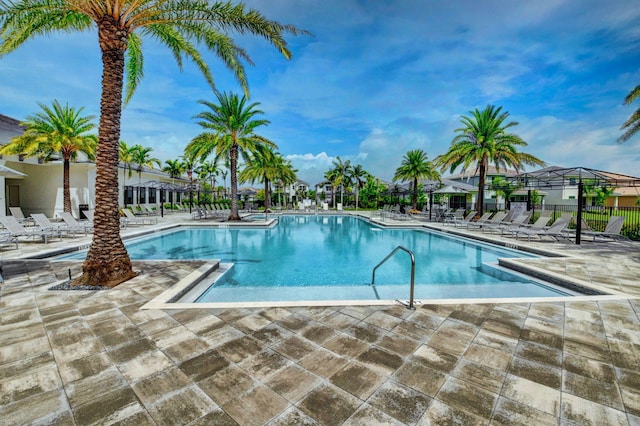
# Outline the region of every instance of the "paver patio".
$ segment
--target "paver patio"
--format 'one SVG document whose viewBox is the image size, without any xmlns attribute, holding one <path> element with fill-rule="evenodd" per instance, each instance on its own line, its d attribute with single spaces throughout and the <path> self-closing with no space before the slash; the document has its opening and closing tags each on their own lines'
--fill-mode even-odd
<svg viewBox="0 0 640 426">
<path fill-rule="evenodd" d="M 199 266 L 202 262 L 133 262 L 140 276 L 109 291 L 47 291 L 53 283 L 80 271 L 80 261 L 8 260 L 40 249 L 45 245 L 23 244 L 20 252 L 2 250 L 5 281 L 0 287 L 0 418 L 3 424 L 179 424 L 206 425 L 476 424 L 481 425 L 640 424 L 640 304 L 635 298 L 534 303 L 423 304 L 413 312 L 401 306 L 229 309 L 143 310 L 139 308 Z M 533 243 L 537 246 L 561 250 L 572 257 L 526 260 L 536 266 L 602 285 L 635 296 L 640 296 L 640 245 L 636 243 L 585 243 L 579 247 L 567 243 Z"/>
</svg>

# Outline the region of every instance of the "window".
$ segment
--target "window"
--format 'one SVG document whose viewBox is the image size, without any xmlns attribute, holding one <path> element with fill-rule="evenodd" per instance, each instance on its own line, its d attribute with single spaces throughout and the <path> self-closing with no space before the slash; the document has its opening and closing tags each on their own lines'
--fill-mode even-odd
<svg viewBox="0 0 640 426">
<path fill-rule="evenodd" d="M 124 197 L 124 203 L 125 205 L 129 204 L 133 204 L 133 187 L 129 186 L 125 186 Z"/>
<path fill-rule="evenodd" d="M 155 204 L 157 201 L 156 197 L 157 191 L 155 188 L 150 188 L 149 191 L 149 200 L 148 202 L 152 204 Z"/>
<path fill-rule="evenodd" d="M 569 184 L 572 185 L 576 185 L 577 183 L 576 178 L 569 178 Z"/>
<path fill-rule="evenodd" d="M 146 203 L 146 188 L 142 187 L 140 187 L 139 190 L 139 197 L 138 202 L 139 204 L 143 204 Z"/>
</svg>

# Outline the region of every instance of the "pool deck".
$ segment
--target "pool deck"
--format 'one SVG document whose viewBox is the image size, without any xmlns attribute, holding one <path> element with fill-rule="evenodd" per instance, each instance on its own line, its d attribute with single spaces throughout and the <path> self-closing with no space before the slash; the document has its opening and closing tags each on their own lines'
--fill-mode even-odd
<svg viewBox="0 0 640 426">
<path fill-rule="evenodd" d="M 579 246 L 569 242 L 521 241 L 516 244 L 567 256 L 522 261 L 541 272 L 562 275 L 625 294 L 614 298 L 553 302 L 423 304 L 415 312 L 400 306 L 381 306 L 149 310 L 139 308 L 200 267 L 204 262 L 133 262 L 139 276 L 109 291 L 47 291 L 54 283 L 80 271 L 81 261 L 53 262 L 23 258 L 75 244 L 88 244 L 90 236 L 42 243 L 22 242 L 19 250 L 3 248 L 1 254 L 5 280 L 0 286 L 0 417 L 3 425 L 48 424 L 88 424 L 291 425 L 456 424 L 475 425 L 640 424 L 640 242 L 584 242 Z M 174 214 L 160 220 L 160 225 L 124 229 L 126 235 L 190 220 L 187 215 Z M 515 239 L 463 230 L 467 234 L 513 245 Z M 453 232 L 451 225 L 414 223 Z M 387 221 L 387 225 L 408 225 L 408 221 Z"/>
</svg>

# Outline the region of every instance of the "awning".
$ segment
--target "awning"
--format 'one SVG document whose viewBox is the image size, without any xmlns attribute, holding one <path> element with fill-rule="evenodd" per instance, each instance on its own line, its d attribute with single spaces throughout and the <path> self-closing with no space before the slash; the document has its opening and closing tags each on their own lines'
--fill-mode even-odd
<svg viewBox="0 0 640 426">
<path fill-rule="evenodd" d="M 19 172 L 3 165 L 0 165 L 0 177 L 10 178 L 15 179 L 21 179 L 25 177 L 27 177 L 27 175 L 21 172 Z"/>
</svg>

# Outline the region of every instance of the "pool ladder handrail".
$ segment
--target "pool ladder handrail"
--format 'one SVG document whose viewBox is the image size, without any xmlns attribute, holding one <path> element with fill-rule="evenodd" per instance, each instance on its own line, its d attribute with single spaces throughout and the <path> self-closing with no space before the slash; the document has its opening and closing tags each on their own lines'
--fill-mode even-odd
<svg viewBox="0 0 640 426">
<path fill-rule="evenodd" d="M 415 257 L 412 251 L 408 249 L 403 246 L 398 246 L 393 250 L 381 261 L 373 268 L 372 275 L 372 280 L 371 285 L 373 286 L 375 283 L 375 273 L 377 269 L 396 253 L 400 250 L 404 251 L 409 254 L 411 261 L 411 267 L 410 290 L 410 298 L 408 302 L 404 302 L 399 300 L 395 300 L 404 305 L 408 309 L 415 310 L 414 297 L 414 292 L 415 264 Z"/>
</svg>

